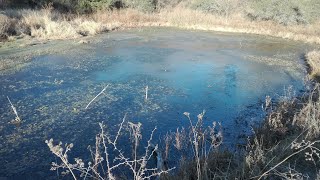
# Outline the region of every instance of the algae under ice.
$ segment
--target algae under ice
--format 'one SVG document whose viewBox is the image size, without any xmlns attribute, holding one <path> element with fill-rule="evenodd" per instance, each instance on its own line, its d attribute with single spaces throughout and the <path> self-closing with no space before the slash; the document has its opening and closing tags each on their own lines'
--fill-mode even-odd
<svg viewBox="0 0 320 180">
<path fill-rule="evenodd" d="M 261 107 L 267 95 L 277 100 L 290 86 L 297 94 L 304 89 L 303 79 L 306 74 L 301 55 L 307 46 L 298 43 L 274 38 L 268 38 L 260 36 L 199 31 L 186 31 L 174 29 L 164 29 L 147 28 L 142 29 L 114 32 L 92 38 L 92 43 L 83 44 L 59 53 L 34 57 L 31 63 L 17 72 L 7 74 L 0 77 L 0 115 L 1 119 L 0 126 L 0 177 L 31 179 L 45 177 L 56 177 L 56 172 L 50 170 L 50 165 L 55 159 L 44 142 L 49 138 L 66 143 L 74 143 L 76 148 L 72 151 L 72 157 L 82 157 L 89 152 L 86 146 L 95 144 L 95 136 L 99 131 L 98 123 L 104 121 L 111 133 L 116 131 L 126 112 L 128 121 L 143 123 L 143 137 L 147 138 L 153 128 L 157 126 L 155 139 L 159 141 L 168 131 L 175 131 L 177 127 L 188 127 L 188 121 L 182 113 L 189 112 L 192 119 L 206 109 L 204 124 L 208 125 L 215 121 L 222 123 L 224 140 L 222 145 L 231 147 L 240 141 L 241 135 L 250 134 L 252 126 L 262 121 L 264 115 Z M 6 97 L 9 96 L 24 123 L 17 127 L 9 123 L 15 116 Z M 106 86 L 106 90 L 87 107 L 88 103 Z M 148 85 L 148 99 L 145 101 L 145 89 Z"/>
</svg>

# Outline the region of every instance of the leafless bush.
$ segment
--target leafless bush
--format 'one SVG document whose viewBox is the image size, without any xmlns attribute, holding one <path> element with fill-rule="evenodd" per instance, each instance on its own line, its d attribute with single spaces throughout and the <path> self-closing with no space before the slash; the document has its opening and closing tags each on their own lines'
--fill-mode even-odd
<svg viewBox="0 0 320 180">
<path fill-rule="evenodd" d="M 68 153 L 73 148 L 73 144 L 67 144 L 63 147 L 62 143 L 55 145 L 54 144 L 52 139 L 45 141 L 53 154 L 61 160 L 60 164 L 53 162 L 51 170 L 64 169 L 61 173 L 62 175 L 71 174 L 74 179 L 78 179 L 77 174 L 81 173 L 79 177 L 84 178 L 88 177 L 95 179 L 116 179 L 115 170 L 121 167 L 126 167 L 128 171 L 130 171 L 132 175 L 132 179 L 137 180 L 150 179 L 150 178 L 159 176 L 172 170 L 173 168 L 165 170 L 156 168 L 148 168 L 147 163 L 154 155 L 158 150 L 158 145 L 154 146 L 151 143 L 155 129 L 153 130 L 145 148 L 144 154 L 140 155 L 138 153 L 138 147 L 142 138 L 141 129 L 141 123 L 136 123 L 128 122 L 130 135 L 133 145 L 133 157 L 126 156 L 121 149 L 119 149 L 117 144 L 125 122 L 126 116 L 125 116 L 114 139 L 105 131 L 106 127 L 103 123 L 99 123 L 100 129 L 100 133 L 96 137 L 95 153 L 91 152 L 93 160 L 85 164 L 81 158 L 75 158 L 73 164 L 68 158 Z M 113 159 L 110 158 L 110 153 L 115 153 L 116 157 Z M 106 170 L 102 168 L 106 166 Z"/>
</svg>

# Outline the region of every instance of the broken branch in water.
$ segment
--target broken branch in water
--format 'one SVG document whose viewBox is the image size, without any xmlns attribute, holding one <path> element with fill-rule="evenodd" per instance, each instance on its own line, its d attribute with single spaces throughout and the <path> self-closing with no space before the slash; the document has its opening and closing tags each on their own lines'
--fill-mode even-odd
<svg viewBox="0 0 320 180">
<path fill-rule="evenodd" d="M 16 109 L 13 105 L 11 101 L 7 95 L 7 98 L 15 115 L 16 117 L 12 122 L 12 123 L 17 124 L 21 122 L 21 121 L 20 117 L 19 117 Z"/>
<path fill-rule="evenodd" d="M 99 96 L 104 92 L 109 85 L 109 83 L 107 86 L 103 88 L 101 92 L 94 97 L 87 105 L 85 108 L 86 110 L 92 102 Z"/>
</svg>

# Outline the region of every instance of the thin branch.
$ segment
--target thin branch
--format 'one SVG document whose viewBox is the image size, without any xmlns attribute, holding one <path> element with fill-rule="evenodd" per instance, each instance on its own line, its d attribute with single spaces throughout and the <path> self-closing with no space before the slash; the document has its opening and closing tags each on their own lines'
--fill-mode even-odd
<svg viewBox="0 0 320 180">
<path fill-rule="evenodd" d="M 125 116 L 124 116 L 119 128 L 119 129 L 115 138 L 114 142 L 110 143 L 113 144 L 116 149 L 116 143 L 118 139 L 118 138 L 120 135 L 120 133 L 123 127 L 123 123 L 124 123 L 126 119 L 127 114 L 126 112 Z"/>
<path fill-rule="evenodd" d="M 94 97 L 87 105 L 85 108 L 86 110 L 88 108 L 91 103 L 105 91 L 109 85 L 109 83 L 107 86 L 103 88 L 101 92 Z"/>
<path fill-rule="evenodd" d="M 16 109 L 12 103 L 8 96 L 7 97 L 7 98 L 15 115 L 16 117 L 14 121 L 19 122 L 17 123 L 21 122 L 21 121 L 20 117 L 19 117 Z"/>
</svg>

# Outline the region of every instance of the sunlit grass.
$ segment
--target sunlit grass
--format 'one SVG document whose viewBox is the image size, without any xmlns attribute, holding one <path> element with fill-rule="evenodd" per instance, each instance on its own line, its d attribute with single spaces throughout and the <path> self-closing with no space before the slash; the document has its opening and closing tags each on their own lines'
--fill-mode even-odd
<svg viewBox="0 0 320 180">
<path fill-rule="evenodd" d="M 150 26 L 163 26 L 176 27 L 185 29 L 204 30 L 257 34 L 266 35 L 301 41 L 311 43 L 316 43 L 320 44 L 320 26 L 317 22 L 306 25 L 295 25 L 285 26 L 272 21 L 252 21 L 241 13 L 233 13 L 227 16 L 220 16 L 215 14 L 207 13 L 198 10 L 194 10 L 184 7 L 178 7 L 171 9 L 162 9 L 158 12 L 146 13 L 133 9 L 124 9 L 115 11 L 101 10 L 88 15 L 84 15 L 62 14 L 48 7 L 40 10 L 5 10 L 0 17 L 1 28 L 0 32 L 2 39 L 11 35 L 29 35 L 36 38 L 43 39 L 65 39 L 76 38 L 89 35 L 93 35 L 120 28 L 126 28 Z"/>
</svg>

